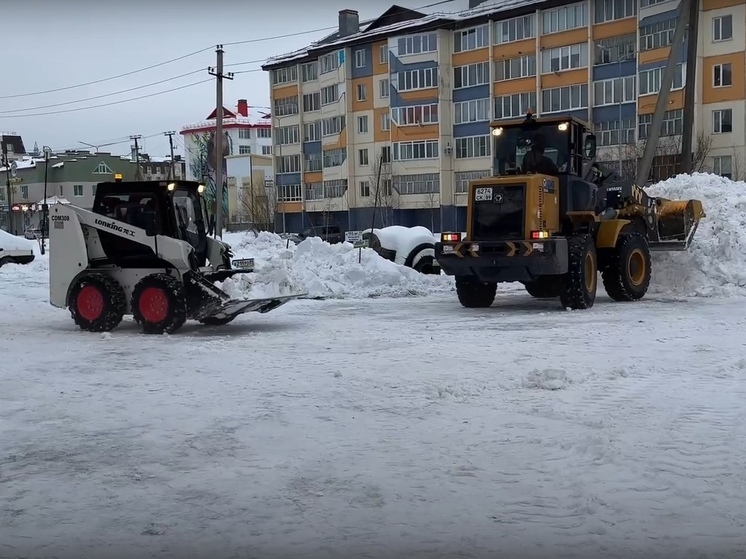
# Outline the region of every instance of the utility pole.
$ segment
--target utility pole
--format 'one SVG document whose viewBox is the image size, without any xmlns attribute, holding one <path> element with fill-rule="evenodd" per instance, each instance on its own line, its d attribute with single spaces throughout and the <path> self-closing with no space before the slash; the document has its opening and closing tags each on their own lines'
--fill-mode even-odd
<svg viewBox="0 0 746 559">
<path fill-rule="evenodd" d="M 136 165 L 135 180 L 138 181 L 142 180 L 139 156 L 139 147 L 138 140 L 143 137 L 140 135 L 130 135 L 130 139 L 134 141 Z"/>
<path fill-rule="evenodd" d="M 41 242 L 41 254 L 45 255 L 45 239 L 48 235 L 48 227 L 49 227 L 47 190 L 48 182 L 48 166 L 51 149 L 47 146 L 43 146 L 45 160 L 44 183 L 44 198 L 42 204 L 42 218 L 41 233 L 42 237 Z"/>
<path fill-rule="evenodd" d="M 11 177 L 10 162 L 8 156 L 7 145 L 0 134 L 0 141 L 2 141 L 2 150 L 3 160 L 6 171 L 6 193 L 8 212 L 7 232 L 12 235 L 12 212 L 11 207 L 12 199 L 11 183 L 10 181 Z"/>
<path fill-rule="evenodd" d="M 700 5 L 699 0 L 690 0 L 689 7 L 689 29 L 687 41 L 686 70 L 685 80 L 686 86 L 684 93 L 684 108 L 680 162 L 679 173 L 689 173 L 693 171 L 694 118 L 695 90 L 698 62 L 699 13 Z M 683 3 L 681 9 L 687 9 Z M 707 154 L 698 154 L 700 157 Z"/>
<path fill-rule="evenodd" d="M 172 180 L 175 176 L 174 167 L 174 156 L 173 135 L 176 133 L 173 131 L 167 132 L 163 134 L 169 138 L 170 154 L 170 162 L 169 169 L 168 180 Z"/>
<path fill-rule="evenodd" d="M 233 80 L 233 73 L 223 73 L 223 45 L 216 45 L 216 68 L 208 68 L 208 73 L 216 77 L 216 99 L 217 103 L 216 116 L 216 157 L 215 180 L 216 195 L 215 206 L 216 221 L 215 236 L 219 235 L 222 240 L 223 216 L 223 120 L 224 115 L 223 110 L 223 79 Z"/>
</svg>

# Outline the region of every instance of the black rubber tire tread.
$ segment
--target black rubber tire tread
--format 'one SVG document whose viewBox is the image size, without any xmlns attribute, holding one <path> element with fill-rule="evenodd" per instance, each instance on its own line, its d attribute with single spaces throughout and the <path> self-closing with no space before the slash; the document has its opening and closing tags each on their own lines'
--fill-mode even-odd
<svg viewBox="0 0 746 559">
<path fill-rule="evenodd" d="M 159 274 L 152 274 L 141 279 L 134 288 L 131 303 L 132 314 L 135 320 L 141 327 L 145 334 L 161 334 L 165 333 L 172 334 L 182 327 L 187 320 L 187 302 L 183 283 L 177 278 L 171 275 L 163 273 Z M 139 309 L 138 300 L 143 291 L 149 287 L 157 287 L 163 289 L 169 297 L 169 314 L 164 320 L 158 323 L 149 323 L 145 321 Z"/>
<path fill-rule="evenodd" d="M 456 277 L 456 288 L 459 301 L 463 307 L 470 308 L 487 308 L 491 306 L 495 299 L 497 287 L 497 283 L 482 282 L 473 278 L 468 278 Z"/>
<path fill-rule="evenodd" d="M 594 304 L 597 290 L 597 284 L 598 264 L 594 240 L 590 234 L 582 233 L 568 237 L 568 271 L 563 277 L 561 282 L 560 301 L 563 307 L 575 310 L 582 310 L 591 308 Z M 594 262 L 594 271 L 595 275 L 592 292 L 588 290 L 586 286 L 585 259 L 590 252 Z"/>
<path fill-rule="evenodd" d="M 107 332 L 112 330 L 120 324 L 126 310 L 126 298 L 125 293 L 121 285 L 111 277 L 98 273 L 89 273 L 78 278 L 70 290 L 68 298 L 68 308 L 75 323 L 83 330 L 91 332 Z M 97 287 L 104 297 L 105 307 L 104 311 L 98 319 L 90 321 L 78 314 L 75 302 L 78 294 L 84 287 L 89 285 Z"/>
<path fill-rule="evenodd" d="M 647 238 L 638 232 L 620 234 L 615 248 L 609 255 L 606 265 L 602 272 L 602 278 L 605 290 L 611 299 L 620 302 L 636 301 L 642 299 L 646 294 L 650 284 L 652 271 L 651 262 L 651 257 Z M 645 261 L 646 273 L 643 282 L 637 286 L 633 284 L 627 272 L 627 261 L 634 249 L 640 249 L 643 253 Z"/>
<path fill-rule="evenodd" d="M 233 316 L 234 317 L 223 318 L 219 318 L 209 317 L 199 320 L 200 323 L 206 326 L 222 326 L 227 324 L 233 321 L 237 317 Z"/>
<path fill-rule="evenodd" d="M 559 297 L 562 287 L 561 278 L 554 276 L 543 276 L 532 282 L 528 282 L 524 284 L 527 292 L 533 297 L 538 298 L 554 298 Z"/>
</svg>

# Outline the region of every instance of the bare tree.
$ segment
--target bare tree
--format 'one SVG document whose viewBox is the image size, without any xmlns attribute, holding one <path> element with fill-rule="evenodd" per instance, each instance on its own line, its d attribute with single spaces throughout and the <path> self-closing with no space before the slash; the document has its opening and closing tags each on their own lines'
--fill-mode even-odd
<svg viewBox="0 0 746 559">
<path fill-rule="evenodd" d="M 683 173 L 703 172 L 706 167 L 706 162 L 713 145 L 713 139 L 711 135 L 704 132 L 705 131 L 700 131 L 697 136 L 692 159 L 692 169 L 681 169 L 682 174 Z"/>
<path fill-rule="evenodd" d="M 370 206 L 373 207 L 377 217 L 380 222 L 382 227 L 393 225 L 394 210 L 398 208 L 399 199 L 392 187 L 392 174 L 390 162 L 385 162 L 382 156 L 382 151 L 379 151 L 371 165 L 370 182 L 371 186 L 368 201 Z"/>
<path fill-rule="evenodd" d="M 432 192 L 428 192 L 425 194 L 427 206 L 430 210 L 431 220 L 431 225 L 430 230 L 435 232 L 435 219 L 438 214 L 440 207 L 440 193 L 434 191 Z"/>
<path fill-rule="evenodd" d="M 731 166 L 732 180 L 737 181 L 742 180 L 744 163 L 743 159 L 741 155 L 738 151 L 734 149 L 731 158 Z"/>
<path fill-rule="evenodd" d="M 251 185 L 247 188 L 241 188 L 239 192 L 240 196 L 239 202 L 241 209 L 241 217 L 248 222 L 251 230 L 256 232 L 264 230 L 269 231 L 274 231 L 274 221 L 277 199 L 275 188 L 262 185 Z"/>
</svg>

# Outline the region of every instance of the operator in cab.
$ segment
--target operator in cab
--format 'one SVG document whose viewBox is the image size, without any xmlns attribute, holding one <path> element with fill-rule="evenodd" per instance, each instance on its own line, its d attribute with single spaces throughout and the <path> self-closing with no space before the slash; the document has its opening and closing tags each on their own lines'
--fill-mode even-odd
<svg viewBox="0 0 746 559">
<path fill-rule="evenodd" d="M 557 165 L 548 157 L 544 155 L 546 147 L 546 138 L 541 134 L 537 134 L 533 137 L 531 149 L 524 156 L 522 164 L 522 173 L 542 174 L 556 176 L 559 172 Z"/>
</svg>

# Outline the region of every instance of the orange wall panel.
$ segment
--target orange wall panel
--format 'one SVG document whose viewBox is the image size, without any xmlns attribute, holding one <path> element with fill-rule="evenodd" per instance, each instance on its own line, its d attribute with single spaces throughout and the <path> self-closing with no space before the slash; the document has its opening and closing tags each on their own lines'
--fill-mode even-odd
<svg viewBox="0 0 746 559">
<path fill-rule="evenodd" d="M 395 142 L 434 139 L 439 139 L 439 124 L 432 124 L 420 126 L 410 126 L 398 127 L 392 121 L 391 128 L 391 140 Z"/>
<path fill-rule="evenodd" d="M 374 96 L 375 92 L 373 88 L 373 76 L 368 76 L 352 80 L 351 90 L 349 94 L 351 96 L 352 104 L 352 111 L 372 110 L 373 108 Z M 362 85 L 365 85 L 367 92 L 367 98 L 363 101 L 358 100 L 357 91 L 358 85 Z"/>
</svg>

